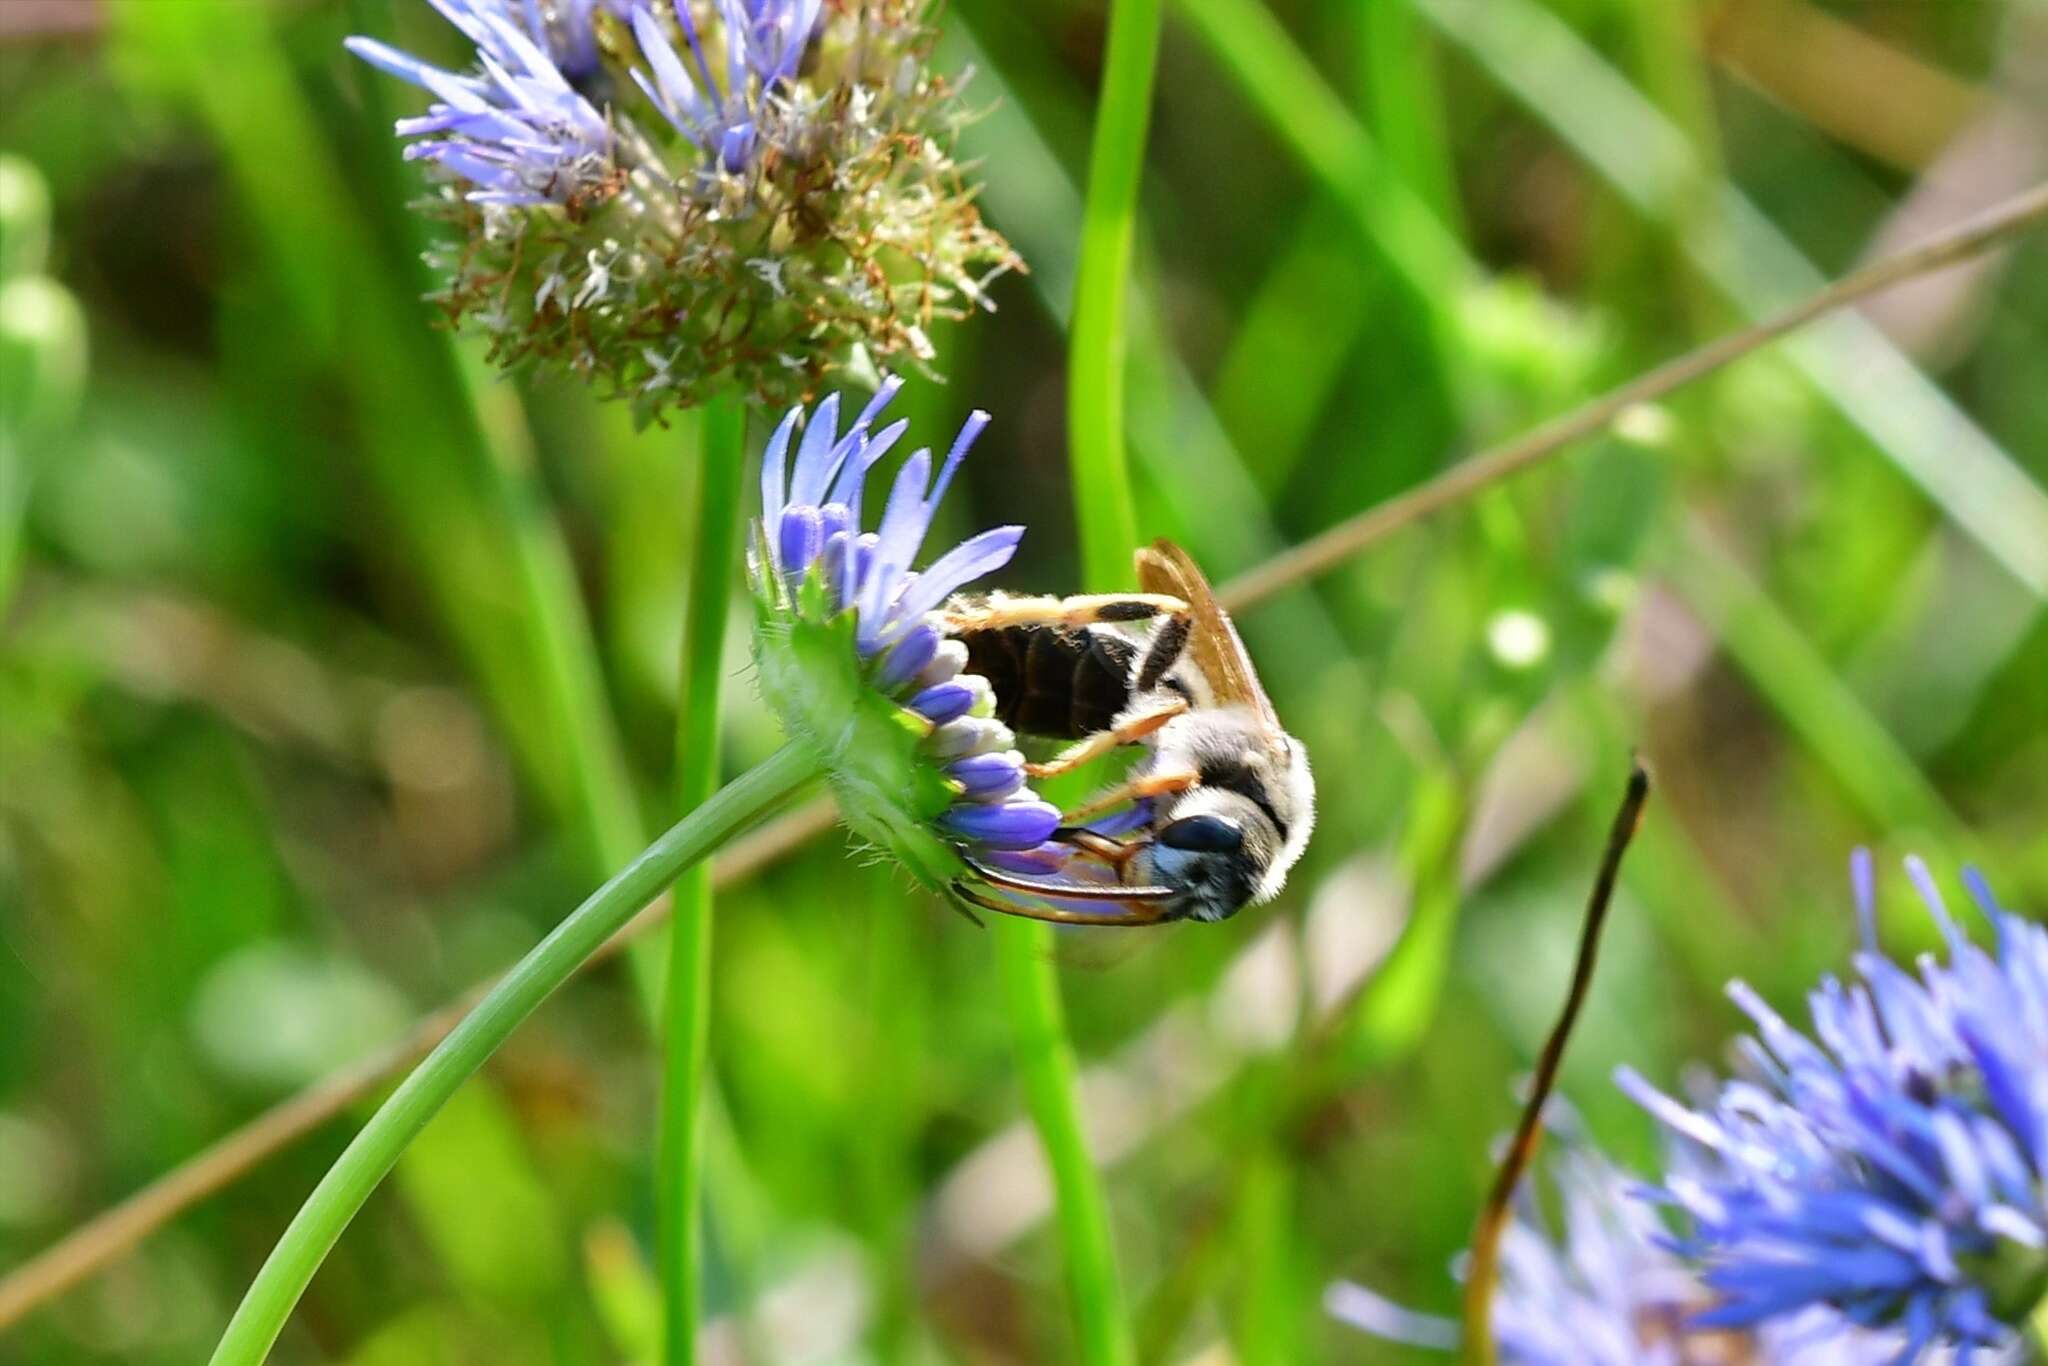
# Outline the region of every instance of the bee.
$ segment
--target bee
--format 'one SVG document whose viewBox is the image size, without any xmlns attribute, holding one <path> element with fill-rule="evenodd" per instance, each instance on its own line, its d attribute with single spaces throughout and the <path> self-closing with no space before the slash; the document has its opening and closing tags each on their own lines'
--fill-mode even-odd
<svg viewBox="0 0 2048 1366">
<path fill-rule="evenodd" d="M 1072 850 L 1048 879 L 970 859 L 976 883 L 958 882 L 953 889 L 963 901 L 992 910 L 1072 923 L 1131 925 L 1183 920 L 1220 921 L 1277 894 L 1308 841 L 1314 817 L 1314 788 L 1304 747 L 1283 729 L 1228 615 L 1221 609 L 1204 575 L 1184 550 L 1163 538 L 1135 554 L 1140 593 L 1053 598 L 994 598 L 950 604 L 945 624 L 968 651 L 968 668 L 991 684 L 998 719 L 1020 735 L 1073 742 L 1053 758 L 1025 766 L 1034 779 L 1064 774 L 1125 745 L 1142 745 L 1147 752 L 1122 781 L 1068 813 L 1054 839 Z"/>
</svg>

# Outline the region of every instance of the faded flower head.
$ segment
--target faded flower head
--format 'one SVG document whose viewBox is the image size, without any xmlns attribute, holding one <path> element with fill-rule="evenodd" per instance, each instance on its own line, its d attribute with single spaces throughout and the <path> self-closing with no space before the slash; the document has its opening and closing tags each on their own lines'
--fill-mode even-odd
<svg viewBox="0 0 2048 1366">
<path fill-rule="evenodd" d="M 935 512 L 962 460 L 989 419 L 981 412 L 968 419 L 934 476 L 932 453 L 921 449 L 902 462 L 874 531 L 862 530 L 865 477 L 906 429 L 903 420 L 873 431 L 873 424 L 901 384 L 892 377 L 841 434 L 839 395 L 828 396 L 804 422 L 802 409 L 791 409 L 769 440 L 762 467 L 762 509 L 749 566 L 758 609 L 755 654 L 763 694 L 793 740 L 811 749 L 833 785 L 845 823 L 937 891 L 965 872 L 961 856 L 1038 849 L 1060 824 L 1060 813 L 1029 788 L 1013 733 L 993 719 L 994 695 L 986 680 L 965 672 L 967 648 L 947 636 L 936 610 L 957 590 L 1009 562 L 1024 529 L 1008 525 L 974 535 L 916 570 Z"/>
<path fill-rule="evenodd" d="M 473 66 L 447 71 L 367 37 L 346 40 L 355 55 L 429 93 L 427 112 L 396 124 L 409 158 L 430 164 L 439 183 L 426 208 L 456 231 L 430 254 L 446 281 L 436 297 L 454 321 L 485 331 L 501 364 L 567 368 L 651 415 L 733 389 L 776 404 L 806 397 L 830 371 L 904 357 L 921 367 L 930 359 L 929 322 L 984 306 L 987 278 L 1018 263 L 1004 240 L 983 224 L 949 148 L 962 116 L 955 87 L 926 66 L 933 34 L 912 0 L 436 0 L 428 2 L 476 48 Z"/>
<path fill-rule="evenodd" d="M 2012 1350 L 2018 1327 L 2048 1286 L 2048 930 L 2000 910 L 1975 872 L 1964 879 L 1994 932 L 1995 952 L 1977 947 L 1950 916 L 1924 863 L 1909 858 L 1907 871 L 1948 944 L 1948 962 L 1922 958 L 1913 974 L 1876 951 L 1868 855 L 1859 854 L 1853 867 L 1866 947 L 1855 959 L 1859 982 L 1825 979 L 1809 997 L 1811 1037 L 1792 1027 L 1739 982 L 1729 990 L 1759 1032 L 1740 1043 L 1749 1075 L 1730 1080 L 1697 1109 L 1684 1106 L 1624 1069 L 1619 1082 L 1689 1148 L 1711 1160 L 1671 1171 L 1662 1194 L 1690 1217 L 1693 1231 L 1681 1248 L 1700 1259 L 1716 1301 L 1696 1321 L 1732 1327 L 1765 1324 L 1814 1306 L 1827 1306 L 1860 1323 L 1896 1326 L 1906 1336 L 1905 1361 L 1935 1347 L 1954 1349 L 1958 1360 Z"/>
<path fill-rule="evenodd" d="M 1677 1251 L 1657 1208 L 1642 1198 L 1641 1182 L 1583 1141 L 1570 1142 L 1548 1165 L 1558 1207 L 1555 1222 L 1544 1215 L 1531 1182 L 1524 1184 L 1501 1248 L 1500 1278 L 1492 1303 L 1492 1321 L 1501 1360 L 1509 1366 L 1874 1366 L 1894 1360 L 1901 1345 L 1894 1336 L 1860 1330 L 1832 1311 L 1818 1308 L 1753 1328 L 1729 1329 L 1699 1323 L 1697 1316 L 1714 1295 Z M 1376 1336 L 1447 1350 L 1457 1345 L 1457 1325 L 1400 1308 L 1356 1285 L 1339 1284 L 1327 1296 L 1331 1313 Z"/>
</svg>

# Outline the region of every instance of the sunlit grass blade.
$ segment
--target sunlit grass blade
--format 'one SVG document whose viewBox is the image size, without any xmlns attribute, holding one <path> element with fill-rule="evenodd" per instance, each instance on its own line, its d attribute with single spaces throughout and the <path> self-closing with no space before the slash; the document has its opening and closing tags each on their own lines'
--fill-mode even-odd
<svg viewBox="0 0 2048 1366">
<path fill-rule="evenodd" d="M 1068 442 L 1085 585 L 1100 591 L 1122 585 L 1139 536 L 1125 448 L 1124 407 L 1130 261 L 1162 17 L 1161 0 L 1114 0 L 1092 146 L 1069 350 Z M 1081 1129 L 1075 1059 L 1066 1035 L 1050 926 L 1021 922 L 996 925 L 997 952 L 1027 1097 L 1053 1177 L 1062 1250 L 1080 1360 L 1105 1366 L 1131 1361 L 1133 1350 L 1112 1239 L 1106 1194 Z"/>
<path fill-rule="evenodd" d="M 394 1091 L 331 1168 L 291 1222 L 238 1307 L 212 1357 L 215 1366 L 252 1366 L 263 1361 L 311 1278 L 353 1217 L 412 1140 L 448 1099 L 543 1001 L 637 912 L 687 868 L 694 866 L 818 775 L 814 761 L 794 747 L 786 747 L 730 783 L 670 829 L 577 908 L 517 964 Z"/>
<path fill-rule="evenodd" d="M 1250 563 L 1277 552 L 1285 542 L 1256 480 L 1253 465 L 1234 444 L 1187 365 L 1175 352 L 1160 323 L 1161 301 L 1142 264 L 1133 270 L 1133 313 L 1129 320 L 1128 411 L 1125 418 L 1132 451 L 1163 522 L 1219 565 Z M 968 132 L 969 147 L 1015 172 L 987 184 L 985 196 L 1034 266 L 1030 282 L 1048 315 L 1064 327 L 1072 317 L 1071 301 L 1060 289 L 1077 275 L 1072 226 L 1081 217 L 1081 198 L 1073 178 L 1034 125 L 1020 92 L 1002 84 L 986 55 L 962 33 L 953 32 L 941 44 L 941 60 L 950 65 L 977 67 L 1002 96 Z M 1311 595 L 1288 595 L 1246 628 L 1262 638 L 1293 640 L 1314 657 L 1337 658 L 1345 651 L 1340 631 L 1320 601 Z M 1111 584 L 1130 586 L 1128 558 Z"/>
<path fill-rule="evenodd" d="M 1178 11 L 1189 20 L 1213 56 L 1279 136 L 1282 146 L 1327 190 L 1352 221 L 1362 240 L 1376 250 L 1433 318 L 1438 367 L 1448 374 L 1458 374 L 1459 348 L 1439 303 L 1444 293 L 1474 276 L 1458 238 L 1389 164 L 1364 127 L 1300 51 L 1275 16 L 1255 0 L 1178 0 Z"/>
<path fill-rule="evenodd" d="M 663 1288 L 665 1360 L 675 1366 L 696 1360 L 697 1329 L 701 1315 L 703 1124 L 700 1112 L 709 1050 L 712 922 L 711 868 L 699 861 L 677 882 L 665 1003 L 666 1057 L 657 1179 Z M 683 643 L 676 754 L 678 807 L 687 815 L 717 790 L 724 641 L 734 572 L 740 563 L 741 477 L 745 457 L 746 409 L 738 397 L 727 397 L 706 408 L 698 463 L 695 528 Z"/>
<path fill-rule="evenodd" d="M 1429 50 L 1412 0 L 1385 0 L 1360 6 L 1354 17 L 1362 89 L 1360 99 L 1370 129 L 1401 178 L 1446 228 L 1457 233 L 1463 217 L 1445 119 L 1445 106 L 1436 53 Z"/>
<path fill-rule="evenodd" d="M 1070 454 L 1085 575 L 1096 592 L 1121 585 L 1135 541 L 1136 513 L 1125 451 L 1124 409 L 1129 280 L 1163 0 L 1113 0 L 1104 74 L 1093 137 L 1077 267 L 1068 367 Z"/>
<path fill-rule="evenodd" d="M 488 491 L 507 534 L 529 650 L 537 667 L 532 680 L 544 715 L 558 719 L 568 734 L 567 769 L 550 784 L 574 802 L 579 839 L 599 873 L 623 865 L 644 841 L 634 782 L 614 727 L 593 632 L 581 595 L 571 554 L 543 484 L 530 429 L 516 389 L 492 372 L 477 349 L 465 346 L 457 355 L 487 454 Z M 652 963 L 635 964 L 645 990 L 653 985 Z"/>
</svg>

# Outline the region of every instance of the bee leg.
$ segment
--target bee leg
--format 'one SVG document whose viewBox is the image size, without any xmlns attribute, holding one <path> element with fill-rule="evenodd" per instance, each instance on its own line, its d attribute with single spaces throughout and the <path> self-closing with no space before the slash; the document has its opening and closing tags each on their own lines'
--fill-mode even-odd
<svg viewBox="0 0 2048 1366">
<path fill-rule="evenodd" d="M 1047 761 L 1025 764 L 1025 772 L 1032 777 L 1051 777 L 1070 771 L 1123 745 L 1133 743 L 1155 732 L 1169 721 L 1190 710 L 1186 700 L 1175 698 L 1142 712 L 1122 718 L 1110 729 L 1094 733 Z"/>
<path fill-rule="evenodd" d="M 1179 598 L 1159 594 L 1131 593 L 1094 595 L 1018 597 L 995 596 L 981 602 L 952 604 L 942 615 L 947 629 L 957 635 L 1015 626 L 1048 625 L 1078 627 L 1104 623 L 1143 621 L 1161 615 L 1180 617 L 1188 612 L 1187 604 Z"/>
<path fill-rule="evenodd" d="M 1081 854 L 1092 857 L 1118 870 L 1135 854 L 1137 846 L 1113 839 L 1086 829 L 1062 827 L 1052 837 L 1056 842 L 1072 846 Z"/>
<path fill-rule="evenodd" d="M 1076 824 L 1130 802 L 1185 791 L 1199 783 L 1200 775 L 1192 770 L 1177 770 L 1169 772 L 1141 775 L 1109 789 L 1080 806 L 1063 813 L 1064 824 Z"/>
</svg>

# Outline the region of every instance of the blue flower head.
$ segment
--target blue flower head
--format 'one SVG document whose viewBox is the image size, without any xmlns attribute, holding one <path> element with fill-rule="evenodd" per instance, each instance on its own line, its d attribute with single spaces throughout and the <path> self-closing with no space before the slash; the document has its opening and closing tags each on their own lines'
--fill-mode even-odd
<svg viewBox="0 0 2048 1366">
<path fill-rule="evenodd" d="M 1695 1108 L 1683 1105 L 1624 1068 L 1617 1080 L 1691 1151 L 1712 1159 L 1673 1168 L 1660 1192 L 1692 1222 L 1683 1250 L 1701 1259 L 1716 1302 L 1697 1317 L 1701 1324 L 1744 1328 L 1824 1305 L 1861 1324 L 1894 1325 L 1906 1335 L 1905 1360 L 1936 1346 L 1952 1348 L 1960 1361 L 1983 1349 L 2010 1350 L 2019 1324 L 2048 1288 L 2048 930 L 2001 910 L 1974 871 L 1964 879 L 1993 931 L 1993 950 L 1974 945 L 1953 919 L 1924 863 L 1909 858 L 1908 873 L 1948 945 L 1947 962 L 1924 957 L 1911 972 L 1876 951 L 1869 857 L 1860 852 L 1852 868 L 1864 938 L 1854 983 L 1828 978 L 1809 997 L 1811 1035 L 1796 1030 L 1739 981 L 1729 991 L 1758 1030 L 1739 1045 L 1748 1070 Z"/>
<path fill-rule="evenodd" d="M 650 10 L 636 7 L 632 17 L 634 31 L 654 77 L 635 69 L 632 77 L 671 125 L 704 154 L 709 162 L 729 175 L 743 173 L 754 156 L 762 109 L 770 101 L 784 97 L 819 20 L 820 0 L 715 0 L 724 40 L 723 81 L 715 81 L 687 0 L 676 0 L 675 13 L 691 62 L 686 66 Z"/>
<path fill-rule="evenodd" d="M 459 231 L 430 255 L 448 279 L 439 299 L 456 317 L 489 333 L 500 363 L 568 368 L 650 414 L 735 387 L 774 404 L 807 396 L 830 371 L 904 356 L 921 367 L 932 358 L 927 325 L 984 307 L 987 279 L 1017 264 L 1005 241 L 983 224 L 949 149 L 961 116 L 955 89 L 925 66 L 934 35 L 914 0 L 828 6 L 821 0 L 426 0 L 474 48 L 474 63 L 448 70 L 365 36 L 345 41 L 351 53 L 427 92 L 426 112 L 397 122 L 409 158 L 432 167 L 443 192 L 426 207 Z"/>
<path fill-rule="evenodd" d="M 993 717 L 995 699 L 987 681 L 966 671 L 967 648 L 947 636 L 937 611 L 954 592 L 1008 563 L 1024 529 L 1007 525 L 976 534 L 917 568 L 935 513 L 958 468 L 989 418 L 972 415 L 935 471 L 931 452 L 919 449 L 900 465 L 873 530 L 863 529 L 866 476 L 902 435 L 906 422 L 873 427 L 901 383 L 891 377 L 842 434 L 839 396 L 826 397 L 808 418 L 793 408 L 773 433 L 763 459 L 760 520 L 750 563 L 758 610 L 755 653 L 763 693 L 793 739 L 813 749 L 834 787 L 846 824 L 938 890 L 963 872 L 962 850 L 978 857 L 1039 849 L 1060 823 L 1060 813 L 1030 789 L 1013 734 Z"/>
<path fill-rule="evenodd" d="M 1499 1358 L 1508 1366 L 1702 1366 L 1706 1363 L 1751 1362 L 1773 1366 L 1878 1366 L 1895 1358 L 1900 1343 L 1890 1335 L 1857 1329 L 1832 1310 L 1818 1309 L 1740 1330 L 1702 1324 L 1697 1316 L 1712 1294 L 1677 1250 L 1657 1207 L 1641 1198 L 1640 1182 L 1582 1139 L 1574 1139 L 1546 1164 L 1556 1198 L 1556 1220 L 1547 1219 L 1531 1182 L 1524 1184 L 1501 1248 L 1500 1277 L 1491 1306 Z M 1458 1325 L 1403 1309 L 1356 1285 L 1339 1284 L 1327 1296 L 1331 1313 L 1378 1337 L 1449 1350 L 1457 1345 Z"/>
<path fill-rule="evenodd" d="M 429 92 L 435 98 L 425 115 L 398 121 L 399 136 L 419 139 L 406 146 L 406 158 L 431 161 L 469 186 L 466 197 L 473 203 L 497 206 L 572 203 L 599 190 L 613 174 L 613 133 L 603 113 L 573 85 L 570 73 L 595 69 L 595 43 L 590 2 L 568 7 L 559 24 L 549 25 L 537 0 L 427 0 L 477 48 L 477 70 L 466 75 L 445 71 L 370 38 L 350 37 L 344 45 L 358 57 Z"/>
</svg>

